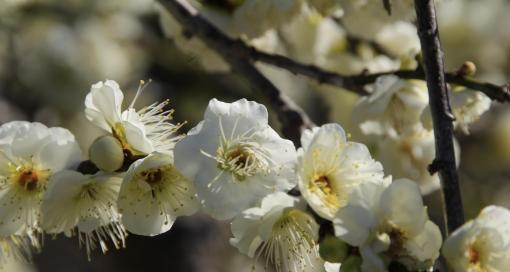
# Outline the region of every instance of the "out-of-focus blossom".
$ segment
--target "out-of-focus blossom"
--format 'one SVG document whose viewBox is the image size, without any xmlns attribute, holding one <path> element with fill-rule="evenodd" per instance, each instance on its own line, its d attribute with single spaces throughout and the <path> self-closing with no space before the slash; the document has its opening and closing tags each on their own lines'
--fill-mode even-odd
<svg viewBox="0 0 510 272">
<path fill-rule="evenodd" d="M 296 179 L 293 169 L 296 159 L 296 151 L 292 142 L 281 138 L 268 124 L 268 111 L 263 105 L 244 99 L 231 103 L 226 103 L 213 99 L 209 103 L 204 115 L 204 120 L 188 132 L 187 136 L 176 145 L 175 154 L 175 165 L 186 176 L 195 182 L 198 196 L 205 210 L 216 219 L 222 220 L 231 218 L 248 208 L 253 206 L 265 196 L 273 192 L 290 190 L 296 183 Z"/>
<path fill-rule="evenodd" d="M 421 116 L 429 101 L 428 94 L 425 82 L 404 80 L 392 75 L 379 77 L 374 85 L 372 94 L 366 97 L 362 97 L 356 106 L 353 115 L 356 123 L 359 123 L 362 131 L 366 134 L 387 135 L 393 137 L 403 134 L 419 130 L 422 128 L 421 121 Z"/>
<path fill-rule="evenodd" d="M 484 208 L 477 218 L 468 222 L 451 234 L 445 242 L 443 246 L 442 252 L 450 267 L 455 272 L 462 272 L 495 271 L 493 272 L 506 271 L 510 266 L 510 213 L 507 209 L 496 206 L 489 206 Z"/>
<path fill-rule="evenodd" d="M 350 192 L 358 185 L 367 182 L 380 183 L 383 178 L 383 170 L 381 164 L 373 160 L 367 147 L 362 144 L 348 141 L 344 131 L 338 124 L 326 124 L 319 128 L 304 131 L 301 138 L 302 147 L 298 152 L 298 163 L 297 168 L 299 179 L 299 187 L 302 194 L 313 210 L 326 219 L 332 220 L 338 209 L 346 205 L 349 199 Z"/>
<path fill-rule="evenodd" d="M 366 183 L 359 186 L 353 191 L 348 205 L 339 210 L 334 220 L 335 235 L 352 246 L 358 247 L 362 258 L 361 271 L 366 272 L 385 272 L 390 262 L 398 262 L 406 266 L 410 271 L 425 270 L 431 267 L 439 255 L 442 239 L 440 230 L 433 222 L 428 219 L 427 208 L 423 206 L 420 191 L 415 182 L 404 179 L 394 181 L 390 184 L 381 184 Z"/>
</svg>

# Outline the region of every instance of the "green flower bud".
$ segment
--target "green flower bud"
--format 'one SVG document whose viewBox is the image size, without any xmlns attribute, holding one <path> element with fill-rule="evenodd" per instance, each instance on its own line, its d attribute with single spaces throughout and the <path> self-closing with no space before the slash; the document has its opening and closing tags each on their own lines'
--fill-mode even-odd
<svg viewBox="0 0 510 272">
<path fill-rule="evenodd" d="M 336 237 L 331 235 L 327 235 L 320 244 L 319 249 L 319 253 L 322 259 L 329 262 L 334 263 L 340 263 L 346 258 L 348 251 L 348 245 L 344 242 Z"/>
<path fill-rule="evenodd" d="M 341 272 L 361 272 L 361 268 L 362 260 L 360 256 L 358 256 L 352 255 L 345 259 L 345 261 L 341 264 L 340 271 Z"/>
<path fill-rule="evenodd" d="M 89 149 L 89 157 L 92 162 L 101 170 L 105 171 L 112 172 L 119 169 L 122 165 L 124 160 L 124 156 L 122 147 L 120 142 L 115 138 L 109 135 L 105 135 L 98 138 L 93 142 Z"/>
</svg>

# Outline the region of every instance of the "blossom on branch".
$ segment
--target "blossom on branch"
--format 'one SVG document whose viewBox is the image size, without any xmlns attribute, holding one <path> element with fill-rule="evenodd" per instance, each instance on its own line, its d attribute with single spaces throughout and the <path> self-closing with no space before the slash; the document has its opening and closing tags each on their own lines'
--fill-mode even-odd
<svg viewBox="0 0 510 272">
<path fill-rule="evenodd" d="M 64 233 L 69 236 L 74 235 L 77 228 L 80 245 L 84 243 L 89 261 L 91 252 L 98 243 L 105 254 L 107 250 L 106 242 L 110 240 L 117 249 L 125 246 L 126 231 L 120 222 L 120 218 L 116 204 L 122 178 L 119 174 L 110 174 L 100 173 L 93 175 L 85 175 L 75 171 L 65 170 L 56 174 L 52 177 L 43 200 L 41 208 L 42 214 L 42 227 L 46 232 L 51 234 Z"/>
<path fill-rule="evenodd" d="M 77 165 L 81 158 L 81 152 L 75 138 L 68 130 L 61 128 L 49 128 L 39 123 L 32 123 L 20 121 L 3 124 L 0 128 L 0 208 L 0 236 L 7 237 L 14 234 L 25 235 L 30 235 L 34 245 L 38 246 L 36 234 L 40 231 L 40 207 L 43 196 L 50 180 L 54 174 L 60 171 Z"/>
<path fill-rule="evenodd" d="M 477 218 L 468 222 L 451 234 L 443 245 L 442 252 L 448 263 L 454 272 L 507 271 L 510 266 L 510 211 L 502 207 L 494 206 L 488 206 L 481 211 Z"/>
<path fill-rule="evenodd" d="M 126 229 L 135 234 L 151 236 L 157 235 L 168 231 L 172 226 L 178 216 L 186 216 L 194 214 L 198 210 L 199 204 L 197 200 L 194 186 L 192 182 L 181 174 L 173 165 L 173 156 L 161 153 L 153 153 L 133 163 L 124 177 L 120 191 L 118 201 L 119 210 L 122 215 L 122 222 Z"/>
<path fill-rule="evenodd" d="M 323 271 L 325 262 L 320 259 L 318 251 L 318 235 L 319 227 L 311 215 L 304 211 L 305 205 L 296 198 L 280 192 L 266 196 L 261 202 L 260 207 L 256 207 L 245 210 L 232 221 L 231 226 L 233 237 L 230 241 L 240 252 L 256 259 L 262 256 L 275 267 L 277 272 L 305 272 Z"/>
<path fill-rule="evenodd" d="M 410 271 L 429 269 L 439 255 L 442 239 L 439 229 L 433 222 L 428 219 L 427 208 L 423 204 L 418 186 L 412 181 L 405 179 L 399 179 L 391 183 L 381 184 L 366 183 L 359 186 L 353 191 L 348 205 L 340 209 L 333 221 L 336 235 L 350 245 L 358 248 L 362 258 L 361 271 L 366 272 L 386 272 L 391 262 L 398 262 L 407 267 Z"/>
<path fill-rule="evenodd" d="M 225 103 L 212 98 L 204 114 L 204 120 L 191 130 L 185 138 L 177 143 L 175 150 L 175 166 L 186 176 L 195 182 L 198 196 L 206 212 L 215 218 L 221 220 L 230 219 L 244 210 L 257 204 L 264 196 L 277 191 L 287 191 L 293 188 L 297 182 L 293 168 L 296 160 L 296 151 L 292 142 L 281 138 L 268 124 L 268 111 L 263 105 L 244 99 L 231 103 Z"/>
<path fill-rule="evenodd" d="M 326 219 L 332 220 L 338 209 L 347 204 L 352 189 L 360 184 L 367 182 L 381 183 L 383 179 L 383 169 L 380 163 L 373 160 L 367 147 L 362 144 L 348 141 L 344 131 L 339 124 L 327 124 L 320 127 L 304 131 L 301 138 L 302 147 L 298 151 L 298 163 L 297 168 L 299 179 L 299 187 L 302 194 L 313 210 Z"/>
<path fill-rule="evenodd" d="M 145 155 L 154 151 L 163 152 L 168 152 L 172 150 L 176 141 L 180 138 L 176 133 L 181 125 L 179 124 L 175 125 L 169 122 L 172 118 L 173 110 L 165 110 L 168 100 L 161 103 L 154 103 L 137 111 L 133 108 L 137 98 L 143 90 L 146 85 L 141 84 L 134 99 L 126 110 L 121 110 L 124 96 L 119 86 L 115 81 L 108 80 L 104 82 L 99 82 L 93 85 L 85 100 L 85 112 L 87 119 L 100 128 L 113 135 L 121 143 L 123 150 L 131 155 Z"/>
</svg>

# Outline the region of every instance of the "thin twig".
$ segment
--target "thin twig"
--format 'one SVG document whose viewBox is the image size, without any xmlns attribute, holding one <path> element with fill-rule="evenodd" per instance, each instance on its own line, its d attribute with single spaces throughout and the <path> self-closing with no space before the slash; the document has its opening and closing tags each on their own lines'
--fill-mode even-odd
<svg viewBox="0 0 510 272">
<path fill-rule="evenodd" d="M 194 35 L 198 37 L 219 54 L 230 65 L 232 70 L 244 76 L 249 82 L 251 87 L 262 93 L 272 105 L 277 112 L 282 125 L 282 133 L 288 138 L 298 145 L 302 129 L 309 128 L 315 126 L 309 118 L 301 109 L 279 90 L 263 75 L 255 68 L 247 51 L 249 48 L 240 40 L 230 38 L 200 15 L 194 8 L 187 3 L 177 0 L 165 0 L 161 2 L 185 30 L 187 34 Z"/>
<path fill-rule="evenodd" d="M 444 72 L 443 54 L 441 49 L 435 12 L 434 0 L 415 0 L 415 6 L 417 17 L 418 34 L 419 34 L 423 55 L 425 72 L 429 94 L 429 98 L 434 130 L 436 150 L 436 157 L 430 168 L 431 172 L 439 172 L 441 183 L 443 199 L 445 204 L 445 217 L 447 225 L 448 233 L 451 233 L 464 223 L 464 215 L 458 176 L 456 167 L 454 146 L 453 139 L 453 122 L 454 118 L 451 112 L 446 80 Z"/>
<path fill-rule="evenodd" d="M 360 95 L 367 95 L 368 93 L 364 88 L 365 85 L 374 83 L 379 76 L 390 75 L 396 75 L 404 79 L 425 79 L 425 74 L 421 68 L 414 70 L 399 70 L 370 74 L 364 73 L 357 75 L 344 75 L 329 71 L 324 70 L 317 66 L 312 64 L 304 64 L 291 59 L 285 56 L 260 51 L 253 47 L 248 45 L 241 40 L 228 37 L 202 17 L 196 11 L 190 13 L 188 4 L 187 14 L 181 12 L 175 16 L 181 23 L 185 20 L 186 24 L 182 24 L 187 30 L 186 34 L 191 33 L 195 33 L 221 55 L 227 57 L 227 61 L 231 59 L 249 59 L 253 61 L 258 61 L 273 65 L 284 69 L 292 73 L 306 76 L 322 84 L 326 84 L 343 88 Z M 510 102 L 510 87 L 507 85 L 499 86 L 491 83 L 478 81 L 455 72 L 446 73 L 446 79 L 448 83 L 464 86 L 470 89 L 477 90 L 482 92 L 492 99 L 501 102 Z M 173 1 L 167 1 L 161 0 L 162 4 L 167 6 L 171 11 L 176 12 L 174 5 L 178 5 L 183 6 Z"/>
</svg>

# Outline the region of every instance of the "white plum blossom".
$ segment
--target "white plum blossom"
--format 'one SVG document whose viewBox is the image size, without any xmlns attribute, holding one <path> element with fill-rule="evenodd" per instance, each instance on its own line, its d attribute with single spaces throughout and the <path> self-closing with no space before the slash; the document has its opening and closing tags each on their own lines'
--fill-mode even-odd
<svg viewBox="0 0 510 272">
<path fill-rule="evenodd" d="M 277 191 L 286 191 L 291 189 L 295 186 L 296 178 L 293 169 L 296 159 L 296 151 L 292 142 L 281 138 L 268 124 L 268 112 L 264 105 L 242 99 L 232 103 L 225 103 L 212 98 L 204 114 L 204 120 L 188 132 L 187 136 L 176 145 L 175 152 L 175 165 L 185 175 L 195 181 L 198 196 L 206 212 L 215 218 L 221 220 L 230 219 L 244 210 L 257 204 L 264 196 Z"/>
<path fill-rule="evenodd" d="M 15 234 L 33 234 L 39 232 L 40 222 L 40 205 L 49 181 L 54 174 L 60 171 L 77 165 L 81 158 L 81 152 L 75 138 L 68 130 L 56 127 L 49 128 L 39 123 L 32 123 L 20 121 L 3 124 L 0 129 L 0 236 L 5 237 Z"/>
<path fill-rule="evenodd" d="M 442 252 L 450 267 L 455 272 L 500 272 L 507 271 L 510 266 L 510 211 L 505 208 L 496 206 L 489 206 L 484 208 L 477 218 L 468 222 L 451 234 L 443 245 Z"/>
<path fill-rule="evenodd" d="M 404 80 L 392 75 L 379 77 L 374 84 L 372 94 L 361 98 L 354 109 L 353 115 L 356 123 L 359 123 L 361 129 L 365 134 L 388 135 L 394 137 L 400 134 L 421 129 L 422 126 L 420 122 L 422 113 L 428 105 L 428 94 L 425 82 Z"/>
<path fill-rule="evenodd" d="M 175 133 L 181 125 L 174 125 L 169 122 L 172 118 L 173 110 L 166 110 L 164 109 L 168 102 L 154 103 L 137 111 L 133 108 L 138 97 L 146 85 L 142 81 L 135 98 L 126 110 L 121 110 L 124 96 L 118 84 L 114 81 L 110 80 L 103 82 L 99 82 L 93 85 L 85 100 L 85 112 L 87 119 L 100 128 L 110 133 L 119 140 L 124 150 L 132 155 L 141 155 L 148 154 L 154 151 L 163 152 L 170 152 L 179 138 Z"/>
<path fill-rule="evenodd" d="M 160 234 L 169 230 L 178 216 L 186 216 L 194 214 L 199 209 L 199 203 L 196 198 L 195 189 L 193 183 L 181 174 L 173 165 L 173 157 L 167 154 L 155 152 L 142 159 L 135 161 L 130 167 L 124 178 L 120 191 L 118 201 L 118 206 L 119 210 L 122 215 L 122 222 L 126 229 L 133 233 L 141 235 L 152 236 Z"/>
<path fill-rule="evenodd" d="M 344 131 L 339 124 L 326 124 L 303 132 L 301 139 L 302 148 L 298 149 L 298 163 L 297 167 L 299 188 L 302 195 L 307 201 L 313 210 L 326 219 L 332 220 L 339 208 L 347 204 L 351 189 L 365 182 L 383 182 L 383 169 L 381 164 L 373 160 L 367 147 L 362 144 L 348 141 Z"/>
<path fill-rule="evenodd" d="M 56 174 L 51 178 L 41 206 L 42 216 L 42 222 L 41 226 L 46 232 L 51 234 L 64 233 L 69 236 L 75 235 L 75 227 L 77 229 L 80 245 L 85 244 L 87 255 L 90 261 L 90 252 L 99 244 L 104 254 L 107 250 L 106 241 L 111 240 L 117 249 L 124 247 L 127 234 L 120 222 L 120 217 L 118 213 L 116 204 L 122 178 L 119 174 L 108 174 L 100 172 L 93 175 L 86 175 L 75 171 L 65 170 Z"/>
<path fill-rule="evenodd" d="M 275 267 L 277 272 L 299 272 L 303 271 L 312 272 L 321 272 L 324 268 L 324 262 L 320 259 L 318 251 L 318 233 L 319 227 L 311 215 L 304 211 L 305 205 L 298 198 L 290 196 L 282 192 L 278 192 L 267 196 L 262 200 L 260 206 L 245 210 L 232 221 L 231 228 L 233 234 L 230 243 L 242 253 L 257 259 L 262 256 Z"/>
<path fill-rule="evenodd" d="M 382 184 L 365 183 L 354 189 L 350 199 L 349 204 L 339 210 L 334 221 L 335 234 L 350 245 L 358 248 L 362 258 L 361 271 L 366 272 L 384 272 L 392 261 L 398 262 L 406 266 L 410 271 L 425 270 L 432 266 L 439 254 L 442 238 L 438 227 L 428 219 L 427 208 L 423 204 L 418 186 L 412 181 L 404 179 L 394 180 L 391 184 Z"/>
<path fill-rule="evenodd" d="M 455 117 L 454 124 L 455 128 L 466 134 L 469 134 L 469 126 L 479 120 L 482 115 L 490 109 L 491 105 L 491 99 L 484 94 L 478 91 L 462 88 L 457 88 L 450 92 L 449 91 L 452 112 Z M 432 128 L 430 108 L 422 117 L 422 121 L 426 127 Z"/>
<path fill-rule="evenodd" d="M 438 174 L 430 175 L 427 169 L 429 164 L 435 159 L 435 141 L 433 131 L 422 129 L 415 132 L 405 133 L 396 137 L 388 137 L 382 140 L 378 144 L 379 149 L 378 158 L 384 165 L 386 173 L 391 175 L 396 178 L 408 178 L 418 183 L 423 194 L 428 194 L 440 188 L 440 183 Z"/>
<path fill-rule="evenodd" d="M 375 35 L 375 41 L 391 54 L 394 56 L 402 57 L 411 55 L 412 56 L 420 52 L 421 47 L 417 32 L 416 26 L 410 22 L 398 21 L 396 23 L 390 24 L 385 27 L 379 32 Z"/>
</svg>

